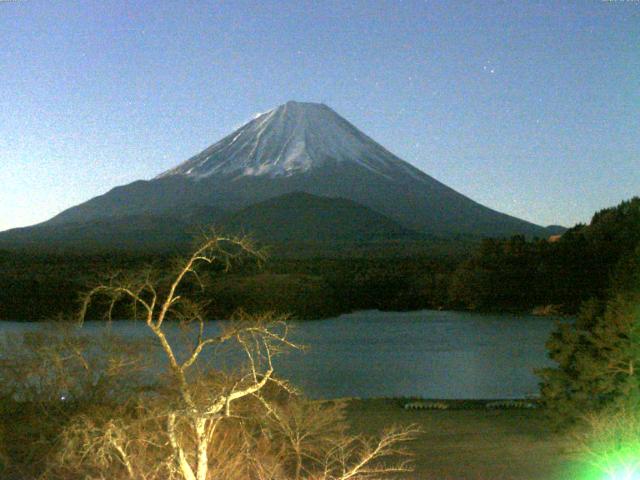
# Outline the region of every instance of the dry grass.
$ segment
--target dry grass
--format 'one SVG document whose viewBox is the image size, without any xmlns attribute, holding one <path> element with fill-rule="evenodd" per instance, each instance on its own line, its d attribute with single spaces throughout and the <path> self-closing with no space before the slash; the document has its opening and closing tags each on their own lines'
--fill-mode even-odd
<svg viewBox="0 0 640 480">
<path fill-rule="evenodd" d="M 400 401 L 376 399 L 372 400 L 350 400 L 347 409 L 347 419 L 355 433 L 371 434 L 392 424 L 405 425 L 415 423 L 424 433 L 407 446 L 415 453 L 415 472 L 402 478 L 413 478 L 423 480 L 564 480 L 578 478 L 578 464 L 572 459 L 570 437 L 553 432 L 539 410 L 496 410 L 478 409 L 466 410 L 408 411 L 403 409 Z"/>
</svg>

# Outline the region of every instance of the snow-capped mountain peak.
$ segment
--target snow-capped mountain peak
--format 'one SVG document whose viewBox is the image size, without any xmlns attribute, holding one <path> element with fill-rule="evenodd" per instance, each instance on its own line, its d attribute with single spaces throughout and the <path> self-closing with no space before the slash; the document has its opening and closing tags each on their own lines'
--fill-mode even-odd
<svg viewBox="0 0 640 480">
<path fill-rule="evenodd" d="M 323 104 L 290 101 L 257 117 L 234 132 L 178 166 L 161 174 L 158 178 L 177 175 L 198 179 L 221 175 L 235 177 L 250 176 L 286 177 L 305 172 L 329 162 L 353 162 L 381 175 L 388 176 L 390 170 L 400 167 L 412 174 L 414 169 L 367 136 L 330 108 Z"/>
<path fill-rule="evenodd" d="M 47 222 L 48 226 L 80 223 L 100 219 L 152 214 L 174 218 L 200 218 L 204 207 L 208 221 L 213 221 L 211 211 L 231 213 L 268 200 L 295 193 L 304 193 L 321 197 L 348 199 L 385 216 L 407 229 L 440 236 L 457 235 L 507 236 L 518 232 L 544 237 L 546 229 L 489 209 L 457 192 L 392 154 L 324 104 L 289 102 L 257 117 L 199 154 L 154 179 L 121 186 L 61 213 Z M 305 211 L 304 203 L 311 199 L 304 199 L 296 205 Z M 336 213 L 341 222 L 348 218 Z M 279 218 L 283 226 L 290 220 Z"/>
</svg>

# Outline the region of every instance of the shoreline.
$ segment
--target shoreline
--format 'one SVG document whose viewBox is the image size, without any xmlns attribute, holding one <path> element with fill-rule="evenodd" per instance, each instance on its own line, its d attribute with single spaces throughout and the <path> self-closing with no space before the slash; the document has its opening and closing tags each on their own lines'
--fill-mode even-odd
<svg viewBox="0 0 640 480">
<path fill-rule="evenodd" d="M 514 311 L 496 310 L 483 310 L 436 308 L 405 310 L 386 310 L 373 308 L 347 311 L 331 316 L 326 316 L 311 318 L 300 318 L 292 316 L 286 321 L 298 323 L 316 322 L 326 320 L 335 320 L 340 317 L 365 313 L 392 314 L 408 314 L 422 312 L 440 312 L 444 314 L 464 314 L 486 316 L 493 316 L 491 315 L 520 317 L 545 318 L 570 319 L 576 315 L 565 313 L 540 313 L 534 310 L 518 310 Z M 0 318 L 0 324 L 3 322 L 13 323 L 42 324 L 60 322 L 56 318 L 33 320 L 25 320 Z M 92 322 L 109 322 L 116 323 L 133 321 L 129 319 L 115 319 L 111 320 L 97 319 L 88 319 L 83 323 Z M 208 319 L 207 322 L 221 322 L 232 321 L 232 319 Z"/>
</svg>

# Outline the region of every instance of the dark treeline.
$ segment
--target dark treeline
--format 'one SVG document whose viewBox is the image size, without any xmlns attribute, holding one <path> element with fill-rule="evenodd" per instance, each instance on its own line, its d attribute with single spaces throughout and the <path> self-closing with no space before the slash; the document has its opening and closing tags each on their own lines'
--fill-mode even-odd
<svg viewBox="0 0 640 480">
<path fill-rule="evenodd" d="M 640 378 L 637 367 L 640 360 L 640 243 L 635 251 L 621 258 L 613 272 L 611 282 L 604 296 L 587 300 L 582 304 L 575 322 L 559 324 L 547 342 L 548 355 L 558 364 L 555 368 L 547 368 L 538 372 L 542 378 L 542 395 L 550 415 L 558 426 L 566 426 L 583 419 L 586 412 L 600 412 L 607 409 L 615 417 L 630 405 L 632 412 L 637 412 L 637 404 L 640 399 Z"/>
<path fill-rule="evenodd" d="M 209 314 L 214 318 L 226 318 L 239 308 L 249 312 L 272 311 L 291 314 L 298 318 L 309 319 L 325 317 L 362 309 L 406 310 L 428 308 L 440 308 L 446 305 L 448 279 L 460 261 L 459 257 L 446 256 L 434 258 L 426 256 L 414 256 L 405 258 L 327 258 L 293 259 L 271 258 L 261 266 L 251 262 L 235 265 L 231 272 L 224 275 L 217 271 L 204 272 L 199 279 L 207 284 L 204 301 L 208 301 Z M 70 314 L 77 310 L 79 293 L 85 291 L 100 279 L 113 272 L 135 272 L 151 264 L 162 274 L 163 266 L 171 265 L 171 256 L 123 254 L 101 255 L 43 254 L 24 252 L 0 252 L 0 320 L 41 320 L 54 317 L 61 313 Z M 200 288 L 194 284 L 192 294 L 198 296 Z"/>
<path fill-rule="evenodd" d="M 154 261 L 152 256 L 125 254 L 76 255 L 70 254 L 40 253 L 29 251 L 0 251 L 0 320 L 41 320 L 54 317 L 62 313 L 70 313 L 78 309 L 77 300 L 81 292 L 85 290 L 99 278 L 110 272 L 139 269 L 144 265 Z"/>
<path fill-rule="evenodd" d="M 485 240 L 472 256 L 460 264 L 450 281 L 449 290 L 449 301 L 452 306 L 465 309 L 496 310 L 528 310 L 542 306 L 555 306 L 555 310 L 574 314 L 585 300 L 593 298 L 602 298 L 610 284 L 611 279 L 620 262 L 627 262 L 640 241 L 640 198 L 634 198 L 617 206 L 597 212 L 589 225 L 578 224 L 558 238 L 528 241 L 519 236 L 504 240 Z"/>
<path fill-rule="evenodd" d="M 205 274 L 210 315 L 214 318 L 226 318 L 240 307 L 250 312 L 268 311 L 287 312 L 298 318 L 308 319 L 326 317 L 361 309 L 406 310 L 441 308 L 489 311 L 531 311 L 537 308 L 548 313 L 576 313 L 581 303 L 590 298 L 601 298 L 609 285 L 611 274 L 640 241 L 640 199 L 635 198 L 595 214 L 590 225 L 577 225 L 558 238 L 528 240 L 521 236 L 504 239 L 486 239 L 479 244 L 453 243 L 448 252 L 441 248 L 420 250 L 415 248 L 405 257 L 377 252 L 373 256 L 360 251 L 350 256 L 342 248 L 336 255 L 299 258 L 274 255 L 262 266 L 250 261 L 233 267 L 231 274 L 219 275 L 215 271 Z M 40 320 L 77 309 L 78 294 L 110 271 L 137 271 L 149 264 L 159 266 L 159 270 L 170 264 L 170 255 L 122 253 L 103 254 L 37 253 L 26 251 L 0 251 L 0 320 Z"/>
<path fill-rule="evenodd" d="M 552 419 L 561 427 L 583 422 L 587 424 L 589 434 L 583 439 L 590 453 L 594 452 L 593 445 L 600 445 L 592 460 L 606 466 L 606 458 L 625 458 L 619 453 L 630 447 L 634 449 L 632 459 L 637 460 L 638 427 L 640 420 L 637 407 L 640 397 L 640 378 L 638 366 L 640 362 L 640 199 L 636 199 L 598 213 L 587 231 L 587 240 L 602 246 L 601 253 L 613 267 L 608 276 L 608 285 L 597 295 L 582 303 L 575 322 L 559 324 L 547 342 L 548 355 L 558 364 L 553 368 L 547 368 L 538 372 L 543 381 L 541 385 L 542 398 Z M 602 438 L 615 439 L 610 445 L 603 445 Z"/>
</svg>

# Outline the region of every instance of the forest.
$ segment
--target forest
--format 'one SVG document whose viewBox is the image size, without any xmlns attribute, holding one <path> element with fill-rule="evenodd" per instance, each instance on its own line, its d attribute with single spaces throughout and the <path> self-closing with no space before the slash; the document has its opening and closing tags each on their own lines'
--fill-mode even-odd
<svg viewBox="0 0 640 480">
<path fill-rule="evenodd" d="M 631 256 L 640 239 L 640 197 L 596 213 L 589 224 L 576 225 L 561 236 L 548 239 L 526 239 L 523 235 L 500 239 L 452 240 L 450 249 L 414 248 L 409 256 L 351 248 L 352 255 L 343 249 L 334 255 L 296 257 L 279 255 L 277 250 L 259 265 L 252 263 L 241 265 L 225 276 L 208 275 L 206 296 L 217 300 L 208 306 L 211 318 L 227 318 L 239 307 L 254 313 L 269 311 L 290 314 L 299 319 L 321 318 L 364 309 L 397 310 L 438 309 L 575 314 L 584 300 L 602 297 L 607 290 L 612 273 Z M 40 320 L 76 310 L 78 295 L 104 277 L 105 273 L 135 271 L 145 266 L 167 265 L 171 255 L 134 252 L 101 253 L 97 254 L 49 253 L 24 251 L 0 251 L 0 320 Z"/>
</svg>

